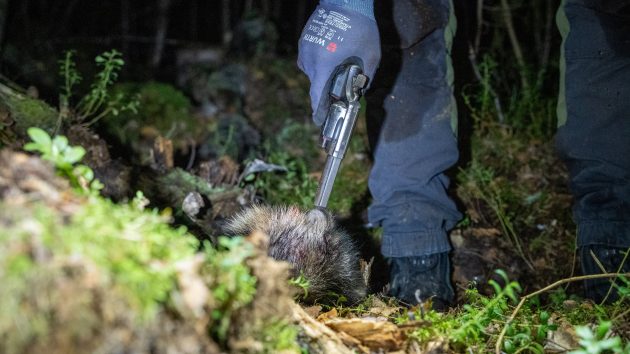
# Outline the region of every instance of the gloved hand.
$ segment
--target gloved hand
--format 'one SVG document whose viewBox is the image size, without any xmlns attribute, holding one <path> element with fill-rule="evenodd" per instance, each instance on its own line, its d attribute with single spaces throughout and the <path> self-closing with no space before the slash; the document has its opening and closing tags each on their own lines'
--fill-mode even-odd
<svg viewBox="0 0 630 354">
<path fill-rule="evenodd" d="M 311 83 L 310 94 L 314 122 L 319 126 L 323 125 L 330 103 L 328 92 L 331 76 L 337 66 L 346 62 L 351 62 L 360 65 L 371 82 L 381 57 L 379 33 L 377 25 L 374 19 L 358 12 L 322 1 L 311 16 L 303 30 L 299 43 L 298 67 L 309 77 Z"/>
</svg>

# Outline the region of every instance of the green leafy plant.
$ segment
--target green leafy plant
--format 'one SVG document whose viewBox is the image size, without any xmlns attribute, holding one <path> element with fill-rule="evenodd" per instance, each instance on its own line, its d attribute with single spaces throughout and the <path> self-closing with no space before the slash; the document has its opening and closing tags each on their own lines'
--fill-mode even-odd
<svg viewBox="0 0 630 354">
<path fill-rule="evenodd" d="M 230 326 L 231 318 L 234 312 L 250 303 L 253 299 L 256 292 L 256 277 L 251 274 L 250 268 L 246 265 L 245 260 L 253 254 L 253 246 L 241 237 L 228 238 L 224 237 L 218 239 L 217 249 L 207 242 L 205 246 L 205 251 L 207 262 L 202 271 L 203 274 L 211 278 L 216 286 L 212 290 L 213 297 L 218 303 L 212 313 L 212 318 L 217 324 L 211 327 L 212 334 L 223 344 L 227 337 L 227 332 Z"/>
<path fill-rule="evenodd" d="M 83 157 L 86 152 L 84 148 L 80 146 L 70 146 L 66 137 L 62 136 L 56 136 L 52 138 L 43 129 L 33 127 L 28 129 L 28 134 L 32 141 L 24 146 L 24 150 L 40 153 L 43 159 L 53 163 L 59 174 L 67 178 L 73 187 L 78 188 L 84 191 L 97 191 L 103 188 L 102 184 L 99 180 L 95 179 L 93 170 L 87 166 L 82 164 L 77 164 Z"/>
<path fill-rule="evenodd" d="M 128 99 L 123 93 L 112 94 L 111 87 L 115 83 L 124 64 L 121 53 L 113 49 L 96 56 L 95 63 L 101 69 L 95 76 L 88 92 L 72 107 L 72 101 L 75 88 L 83 79 L 77 70 L 74 58 L 76 51 L 68 51 L 64 53 L 63 59 L 59 61 L 60 72 L 63 82 L 60 97 L 60 116 L 62 121 L 71 117 L 76 121 L 90 125 L 108 115 L 116 116 L 122 112 L 129 111 L 136 112 L 139 103 L 137 99 Z"/>
<path fill-rule="evenodd" d="M 508 309 L 508 300 L 517 301 L 517 293 L 521 291 L 520 285 L 514 281 L 509 281 L 506 273 L 500 269 L 495 272 L 504 280 L 505 284 L 503 288 L 494 280 L 490 280 L 489 283 L 495 290 L 495 296 L 488 298 L 480 295 L 474 290 L 470 290 L 466 293 L 472 302 L 463 306 L 464 312 L 459 319 L 462 324 L 450 336 L 457 342 L 468 344 L 479 342 L 482 337 L 486 336 L 486 327 L 490 325 L 493 321 L 501 320 Z"/>
<path fill-rule="evenodd" d="M 587 326 L 580 326 L 576 327 L 576 332 L 580 340 L 579 339 L 580 349 L 570 352 L 570 354 L 586 354 L 619 353 L 626 354 L 630 353 L 630 343 L 628 343 L 624 346 L 620 336 L 611 336 L 611 329 L 612 323 L 608 321 L 605 321 L 600 323 L 596 329 L 594 330 Z"/>
<path fill-rule="evenodd" d="M 299 299 L 301 298 L 303 299 L 308 297 L 308 292 L 310 285 L 310 283 L 308 279 L 302 273 L 297 277 L 289 279 L 289 284 L 294 286 L 302 290 L 302 293 L 295 296 Z"/>
<path fill-rule="evenodd" d="M 514 225 L 513 218 L 508 207 L 510 204 L 511 195 L 502 189 L 495 176 L 495 172 L 492 168 L 483 166 L 474 160 L 470 167 L 461 171 L 459 178 L 462 183 L 466 183 L 475 196 L 484 201 L 494 213 L 505 236 L 514 247 L 516 252 L 526 263 L 533 270 L 532 262 L 525 251 L 518 233 Z"/>
<path fill-rule="evenodd" d="M 503 347 L 506 353 L 514 353 L 527 352 L 543 354 L 544 353 L 544 349 L 543 345 L 549 331 L 554 331 L 558 327 L 550 322 L 551 317 L 549 313 L 543 310 L 538 313 L 538 323 L 528 321 L 524 317 L 524 323 L 508 328 L 507 334 L 508 338 L 503 343 Z"/>
</svg>

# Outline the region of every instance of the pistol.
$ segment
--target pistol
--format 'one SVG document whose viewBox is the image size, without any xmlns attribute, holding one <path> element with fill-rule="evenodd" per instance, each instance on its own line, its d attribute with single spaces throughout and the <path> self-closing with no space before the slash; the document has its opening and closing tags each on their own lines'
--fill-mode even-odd
<svg viewBox="0 0 630 354">
<path fill-rule="evenodd" d="M 315 207 L 326 208 L 341 162 L 345 155 L 360 108 L 359 102 L 368 80 L 360 66 L 353 64 L 344 64 L 337 68 L 333 75 L 329 92 L 331 103 L 321 133 L 320 145 L 327 153 L 327 158 L 315 198 Z"/>
</svg>

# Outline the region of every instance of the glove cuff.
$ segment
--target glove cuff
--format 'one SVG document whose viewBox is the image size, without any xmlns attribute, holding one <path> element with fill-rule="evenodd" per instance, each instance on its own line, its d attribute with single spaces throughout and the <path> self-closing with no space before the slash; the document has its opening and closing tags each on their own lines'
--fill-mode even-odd
<svg viewBox="0 0 630 354">
<path fill-rule="evenodd" d="M 375 21 L 374 12 L 374 0 L 321 0 L 319 4 L 325 4 L 338 6 L 361 14 Z"/>
</svg>

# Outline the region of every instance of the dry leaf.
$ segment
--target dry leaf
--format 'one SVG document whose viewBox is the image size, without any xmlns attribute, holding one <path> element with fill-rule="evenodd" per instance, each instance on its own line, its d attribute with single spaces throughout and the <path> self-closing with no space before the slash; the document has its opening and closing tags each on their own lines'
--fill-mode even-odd
<svg viewBox="0 0 630 354">
<path fill-rule="evenodd" d="M 362 353 L 369 354 L 370 352 L 369 348 L 361 344 L 361 342 L 357 339 L 351 336 L 344 332 L 337 332 L 338 337 L 341 339 L 344 344 L 351 347 L 358 348 Z"/>
<path fill-rule="evenodd" d="M 471 228 L 470 231 L 473 236 L 478 237 L 494 237 L 499 236 L 501 235 L 501 231 L 495 228 Z"/>
<path fill-rule="evenodd" d="M 323 313 L 317 317 L 317 320 L 321 322 L 326 322 L 324 321 L 329 320 L 338 317 L 338 313 L 335 307 L 329 311 L 324 313 Z"/>
<path fill-rule="evenodd" d="M 314 318 L 318 318 L 317 317 L 323 308 L 319 305 L 313 305 L 302 309 L 310 316 Z"/>
<path fill-rule="evenodd" d="M 394 324 L 382 318 L 365 318 L 345 319 L 338 318 L 323 322 L 330 328 L 338 332 L 343 332 L 357 339 L 364 345 L 372 349 L 397 350 L 402 346 L 406 338 L 404 331 Z"/>
<path fill-rule="evenodd" d="M 377 317 L 381 316 L 384 317 L 388 317 L 400 311 L 401 307 L 377 306 L 379 307 L 372 307 L 368 310 L 368 314 L 372 316 Z"/>
<path fill-rule="evenodd" d="M 554 331 L 549 331 L 547 336 L 547 340 L 544 347 L 546 353 L 564 353 L 570 350 L 575 349 L 579 347 L 578 338 L 572 325 L 568 323 L 563 321 L 558 327 L 558 329 Z"/>
</svg>

